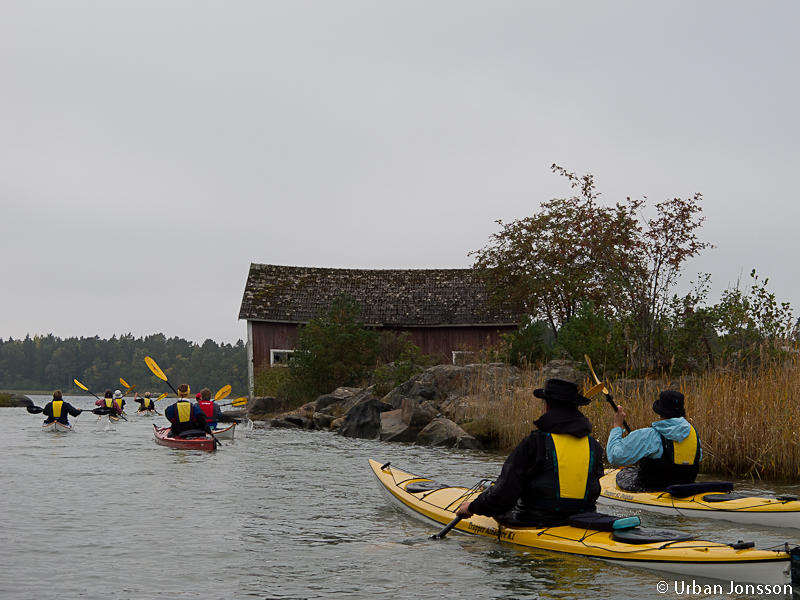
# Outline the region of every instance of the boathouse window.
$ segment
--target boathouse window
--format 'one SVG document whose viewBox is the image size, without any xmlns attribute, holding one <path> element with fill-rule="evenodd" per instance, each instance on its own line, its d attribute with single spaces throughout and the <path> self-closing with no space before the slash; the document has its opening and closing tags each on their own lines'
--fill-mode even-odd
<svg viewBox="0 0 800 600">
<path fill-rule="evenodd" d="M 474 357 L 475 353 L 472 351 L 452 351 L 452 364 L 455 365 L 462 366 L 474 361 Z"/>
<path fill-rule="evenodd" d="M 294 351 L 293 350 L 279 349 L 270 349 L 270 366 L 287 366 L 290 358 Z"/>
</svg>

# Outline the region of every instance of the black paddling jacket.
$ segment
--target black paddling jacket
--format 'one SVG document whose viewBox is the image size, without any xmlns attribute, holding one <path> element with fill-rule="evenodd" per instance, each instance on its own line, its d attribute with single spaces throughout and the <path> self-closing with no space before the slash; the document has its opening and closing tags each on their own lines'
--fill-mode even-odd
<svg viewBox="0 0 800 600">
<path fill-rule="evenodd" d="M 575 408 L 556 405 L 535 422 L 538 429 L 531 432 L 509 455 L 495 484 L 471 502 L 470 512 L 498 518 L 502 521 L 542 521 L 541 517 L 548 517 L 554 523 L 576 513 L 593 511 L 600 492 L 599 478 L 603 475 L 603 448 L 591 435 L 591 423 Z"/>
<path fill-rule="evenodd" d="M 205 415 L 200 407 L 188 400 L 181 399 L 169 406 L 164 411 L 164 416 L 170 421 L 172 434 L 176 435 L 185 431 L 194 430 L 208 431 L 209 427 L 207 423 Z"/>
<path fill-rule="evenodd" d="M 62 400 L 53 400 L 45 405 L 43 409 L 43 413 L 47 418 L 43 423 L 52 423 L 54 420 L 69 426 L 68 415 L 75 417 L 79 416 L 81 412 L 69 403 Z"/>
<path fill-rule="evenodd" d="M 674 484 L 686 484 L 694 482 L 698 473 L 701 454 L 701 445 L 696 430 L 690 424 L 690 433 L 684 440 L 678 441 L 671 440 L 660 434 L 663 451 L 662 456 L 657 459 L 645 457 L 639 460 L 638 467 L 637 484 L 647 490 L 663 490 Z"/>
</svg>

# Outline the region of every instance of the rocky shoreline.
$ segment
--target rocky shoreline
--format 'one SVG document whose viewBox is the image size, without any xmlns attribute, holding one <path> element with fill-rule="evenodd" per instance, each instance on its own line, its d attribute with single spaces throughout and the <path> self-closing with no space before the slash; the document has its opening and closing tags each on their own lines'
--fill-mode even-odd
<svg viewBox="0 0 800 600">
<path fill-rule="evenodd" d="M 314 430 L 334 431 L 343 436 L 433 446 L 473 449 L 490 449 L 492 441 L 476 432 L 468 411 L 471 387 L 476 381 L 489 382 L 495 386 L 512 387 L 520 381 L 520 372 L 518 368 L 501 363 L 463 365 L 437 365 L 426 370 L 379 398 L 374 395 L 373 388 L 339 388 L 294 410 L 284 411 L 280 400 L 270 397 L 255 398 L 248 408 L 248 417 L 262 427 L 287 427 Z"/>
</svg>

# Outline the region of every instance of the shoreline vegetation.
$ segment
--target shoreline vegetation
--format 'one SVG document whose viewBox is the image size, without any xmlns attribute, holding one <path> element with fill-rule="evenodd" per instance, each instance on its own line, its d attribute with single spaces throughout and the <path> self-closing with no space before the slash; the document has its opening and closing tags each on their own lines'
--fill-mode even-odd
<svg viewBox="0 0 800 600">
<path fill-rule="evenodd" d="M 648 426 L 658 418 L 652 410 L 652 404 L 660 390 L 670 388 L 679 390 L 686 396 L 687 418 L 699 433 L 703 450 L 701 473 L 714 476 L 787 482 L 800 478 L 800 365 L 796 359 L 786 364 L 749 372 L 735 371 L 717 371 L 676 379 L 612 380 L 609 387 L 616 402 L 624 407 L 629 425 L 634 429 Z M 530 431 L 533 422 L 543 411 L 543 402 L 532 395 L 533 389 L 543 386 L 544 378 L 540 371 L 523 368 L 518 386 L 506 387 L 488 377 L 478 377 L 472 381 L 468 394 L 467 417 L 473 420 L 461 426 L 474 434 L 481 430 L 497 440 L 497 450 L 508 452 Z M 593 436 L 605 446 L 613 421 L 613 411 L 601 394 L 581 410 L 593 424 Z M 586 378 L 582 389 L 588 389 L 594 382 Z"/>
</svg>

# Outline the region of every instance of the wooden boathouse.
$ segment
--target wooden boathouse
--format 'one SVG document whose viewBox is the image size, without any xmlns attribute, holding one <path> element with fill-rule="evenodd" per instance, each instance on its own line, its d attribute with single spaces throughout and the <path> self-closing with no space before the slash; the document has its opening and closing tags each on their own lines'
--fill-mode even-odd
<svg viewBox="0 0 800 600">
<path fill-rule="evenodd" d="M 394 269 L 372 270 L 286 266 L 252 263 L 250 268 L 238 317 L 247 321 L 248 357 L 251 389 L 254 369 L 285 364 L 296 345 L 300 326 L 326 313 L 336 298 L 345 294 L 357 301 L 361 308 L 361 320 L 368 326 L 377 329 L 408 333 L 411 339 L 425 354 L 438 355 L 444 361 L 458 362 L 459 353 L 470 353 L 498 343 L 500 334 L 516 330 L 523 316 L 509 308 L 490 304 L 487 290 L 474 269 Z"/>
</svg>

